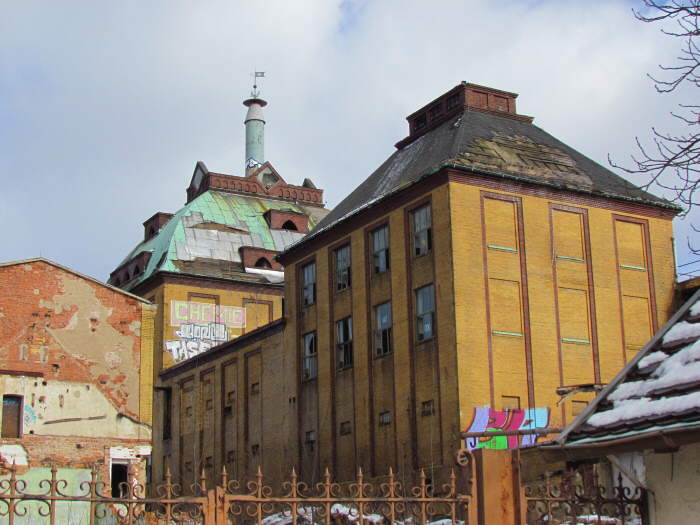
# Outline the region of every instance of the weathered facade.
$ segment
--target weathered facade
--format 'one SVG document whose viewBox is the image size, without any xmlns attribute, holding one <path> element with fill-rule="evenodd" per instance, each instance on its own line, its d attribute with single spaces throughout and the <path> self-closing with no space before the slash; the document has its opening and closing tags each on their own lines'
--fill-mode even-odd
<svg viewBox="0 0 700 525">
<path fill-rule="evenodd" d="M 120 482 L 125 482 L 128 467 L 134 468 L 138 479 L 145 482 L 150 465 L 152 429 L 153 325 L 155 309 L 148 301 L 80 274 L 45 259 L 34 259 L 0 265 L 0 389 L 3 399 L 0 446 L 0 472 L 13 463 L 19 468 L 20 476 L 32 487 L 41 479 L 50 478 L 49 466 L 55 465 L 66 478 L 75 482 L 67 490 L 78 490 L 78 482 L 90 479 L 90 468 L 98 466 L 101 481 L 116 491 Z"/>
<path fill-rule="evenodd" d="M 465 431 L 510 430 L 557 427 L 571 420 L 670 315 L 675 277 L 671 221 L 678 208 L 637 188 L 533 125 L 532 118 L 516 114 L 515 94 L 463 83 L 408 117 L 410 135 L 397 144 L 397 151 L 308 234 L 276 258 L 284 267 L 285 322 L 280 342 L 259 341 L 263 399 L 273 399 L 262 421 L 263 435 L 279 421 L 285 421 L 280 441 L 246 442 L 244 424 L 237 427 L 238 460 L 249 466 L 254 454 L 281 459 L 283 472 L 294 465 L 308 481 L 315 481 L 328 467 L 339 481 L 352 479 L 358 467 L 373 477 L 384 474 L 390 466 L 409 476 L 422 466 L 435 483 L 441 482 Z M 467 447 L 513 448 L 534 441 L 533 437 L 468 440 Z M 200 376 L 222 357 L 220 347 L 200 355 L 189 376 Z M 194 404 L 191 413 L 204 444 L 213 413 L 200 412 Z M 186 373 L 174 369 L 166 376 L 174 396 Z M 224 463 L 224 444 L 211 455 L 214 466 Z M 249 397 L 242 397 L 240 418 L 252 410 Z M 193 447 L 194 471 L 207 459 Z M 222 384 L 223 372 L 214 366 L 214 385 Z M 274 385 L 285 384 L 279 391 L 265 379 L 271 372 Z M 225 404 L 224 389 L 213 405 Z"/>
</svg>

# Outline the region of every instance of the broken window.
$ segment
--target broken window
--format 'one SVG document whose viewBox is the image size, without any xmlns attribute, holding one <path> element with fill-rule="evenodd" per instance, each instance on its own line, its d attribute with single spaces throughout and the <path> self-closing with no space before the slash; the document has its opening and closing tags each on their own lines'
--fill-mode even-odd
<svg viewBox="0 0 700 525">
<path fill-rule="evenodd" d="M 302 267 L 302 302 L 303 306 L 308 306 L 315 303 L 316 295 L 316 267 L 315 263 L 311 263 Z"/>
<path fill-rule="evenodd" d="M 424 255 L 430 252 L 432 248 L 432 232 L 431 209 L 430 205 L 426 204 L 413 211 L 412 215 L 413 219 L 412 223 L 413 229 L 413 241 L 414 255 L 419 256 Z"/>
<path fill-rule="evenodd" d="M 122 460 L 113 460 L 111 467 L 111 491 L 112 497 L 125 498 L 128 493 L 128 468 L 129 466 L 128 461 Z"/>
<path fill-rule="evenodd" d="M 388 354 L 392 351 L 392 321 L 391 302 L 386 302 L 375 307 L 375 355 L 378 357 Z"/>
<path fill-rule="evenodd" d="M 347 317 L 336 322 L 336 331 L 337 369 L 340 370 L 352 367 L 353 363 L 352 323 L 352 317 Z"/>
<path fill-rule="evenodd" d="M 336 291 L 341 291 L 351 286 L 351 261 L 350 248 L 349 244 L 335 250 L 335 277 Z"/>
<path fill-rule="evenodd" d="M 305 334 L 303 337 L 303 359 L 302 380 L 309 380 L 317 378 L 317 361 L 316 338 L 316 331 Z"/>
</svg>

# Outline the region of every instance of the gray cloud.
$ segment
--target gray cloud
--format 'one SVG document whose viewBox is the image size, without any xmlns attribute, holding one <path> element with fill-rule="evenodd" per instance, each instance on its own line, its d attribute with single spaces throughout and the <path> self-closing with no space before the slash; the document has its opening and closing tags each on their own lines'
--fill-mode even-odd
<svg viewBox="0 0 700 525">
<path fill-rule="evenodd" d="M 435 1 L 382 0 L 293 2 L 283 1 L 253 2 L 7 2 L 0 3 L 0 172 L 4 187 L 0 195 L 0 218 L 6 226 L 0 248 L 0 261 L 43 255 L 103 279 L 142 236 L 141 222 L 157 211 L 174 211 L 184 203 L 184 192 L 196 160 L 202 160 L 213 170 L 242 174 L 244 100 L 250 89 L 249 72 L 256 68 L 268 71 L 262 90 L 268 100 L 266 156 L 289 182 L 298 183 L 308 176 L 323 188 L 332 207 L 392 152 L 394 143 L 406 134 L 405 116 L 463 79 L 520 93 L 519 112 L 535 116 L 534 122 L 604 165 L 608 153 L 621 160 L 633 151 L 635 136 L 647 137 L 650 126 L 676 129 L 668 114 L 680 97 L 657 95 L 645 74 L 675 55 L 677 43 L 631 17 L 630 1 L 544 1 L 539 2 Z M 684 240 L 688 223 L 679 223 L 676 236 Z"/>
</svg>

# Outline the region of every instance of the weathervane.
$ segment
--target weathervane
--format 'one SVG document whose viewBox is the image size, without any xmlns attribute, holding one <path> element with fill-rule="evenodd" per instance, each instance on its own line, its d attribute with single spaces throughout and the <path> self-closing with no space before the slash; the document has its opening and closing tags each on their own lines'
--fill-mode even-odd
<svg viewBox="0 0 700 525">
<path fill-rule="evenodd" d="M 256 70 L 255 72 L 250 75 L 254 78 L 253 88 L 251 92 L 251 97 L 256 98 L 259 96 L 260 92 L 258 89 L 257 83 L 257 79 L 260 78 L 264 78 L 265 76 L 265 72 Z"/>
</svg>

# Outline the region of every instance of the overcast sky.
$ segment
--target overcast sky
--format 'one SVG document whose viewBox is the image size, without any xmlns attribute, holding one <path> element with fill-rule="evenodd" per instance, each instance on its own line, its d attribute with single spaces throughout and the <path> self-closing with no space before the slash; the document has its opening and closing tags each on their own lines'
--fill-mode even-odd
<svg viewBox="0 0 700 525">
<path fill-rule="evenodd" d="M 324 189 L 329 208 L 335 205 L 394 151 L 393 144 L 407 134 L 405 116 L 463 80 L 519 93 L 518 113 L 534 116 L 536 124 L 605 166 L 608 153 L 622 161 L 633 152 L 635 135 L 647 140 L 652 124 L 662 129 L 678 129 L 669 112 L 683 99 L 677 94 L 658 96 L 646 74 L 675 56 L 679 41 L 659 34 L 659 27 L 635 21 L 630 9 L 639 3 L 631 0 L 528 1 L 426 0 L 208 1 L 131 1 L 93 2 L 0 0 L 0 218 L 0 262 L 43 256 L 103 280 L 143 236 L 142 222 L 157 211 L 175 212 L 184 204 L 185 190 L 198 159 L 214 171 L 243 175 L 245 99 L 250 92 L 251 70 L 264 70 L 263 96 L 267 99 L 266 156 L 289 183 L 298 184 L 307 176 Z M 687 262 L 687 221 L 676 223 L 678 262 Z"/>
</svg>

